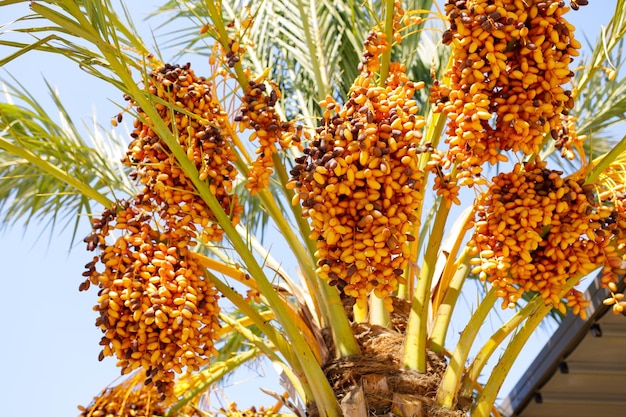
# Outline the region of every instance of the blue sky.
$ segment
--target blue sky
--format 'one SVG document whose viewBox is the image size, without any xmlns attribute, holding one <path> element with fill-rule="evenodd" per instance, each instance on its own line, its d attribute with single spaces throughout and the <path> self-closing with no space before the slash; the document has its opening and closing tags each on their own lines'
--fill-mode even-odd
<svg viewBox="0 0 626 417">
<path fill-rule="evenodd" d="M 0 393 L 0 402 L 3 406 L 3 415 L 28 417 L 43 416 L 73 416 L 78 414 L 77 404 L 86 404 L 105 386 L 113 381 L 120 373 L 111 358 L 98 362 L 100 331 L 94 326 L 95 314 L 91 309 L 95 301 L 95 291 L 79 294 L 78 289 L 84 265 L 92 256 L 85 251 L 81 240 L 88 232 L 85 222 L 77 234 L 76 245 L 71 246 L 71 226 L 66 230 L 56 229 L 53 234 L 41 230 L 41 225 L 32 224 L 26 229 L 19 224 L 6 228 L 0 236 L 0 264 L 4 267 L 0 277 L 0 368 L 5 376 Z M 29 54 L 6 66 L 0 73 L 0 78 L 6 78 L 6 70 L 27 86 L 44 105 L 51 105 L 42 77 L 58 88 L 61 98 L 76 121 L 84 120 L 88 123 L 94 111 L 104 125 L 119 110 L 111 101 L 121 103 L 122 99 L 115 90 L 86 76 L 69 61 L 59 57 Z M 615 0 L 596 0 L 579 12 L 568 15 L 579 31 L 577 36 L 584 43 L 583 34 L 594 40 L 600 24 L 607 22 L 614 8 Z M 132 1 L 130 11 L 142 34 L 148 34 L 153 21 L 144 22 L 142 18 L 159 3 L 152 1 Z M 266 397 L 249 388 L 257 382 L 237 386 L 231 394 L 242 406 L 248 406 Z M 28 13 L 26 4 L 3 8 L 0 25 L 19 15 Z M 526 351 L 526 364 L 536 352 L 530 349 Z M 267 376 L 273 379 L 273 369 L 266 367 Z M 0 49 L 0 58 L 8 54 L 5 49 Z M 241 378 L 250 379 L 255 373 L 251 373 Z M 523 370 L 525 365 L 521 362 L 516 368 Z M 512 378 L 506 383 L 509 387 L 515 382 Z"/>
</svg>

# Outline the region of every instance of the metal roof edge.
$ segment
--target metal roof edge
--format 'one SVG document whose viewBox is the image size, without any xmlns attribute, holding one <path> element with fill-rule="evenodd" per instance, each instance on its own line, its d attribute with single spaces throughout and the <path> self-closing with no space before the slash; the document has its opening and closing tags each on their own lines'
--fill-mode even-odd
<svg viewBox="0 0 626 417">
<path fill-rule="evenodd" d="M 588 320 L 581 320 L 579 316 L 567 315 L 519 380 L 499 406 L 503 415 L 514 417 L 532 400 L 538 391 L 551 377 L 558 368 L 560 363 L 573 351 L 600 317 L 604 315 L 611 307 L 603 304 L 603 300 L 610 294 L 607 288 L 601 288 L 601 275 L 597 275 L 585 293 L 585 298 L 591 302 L 586 309 Z"/>
</svg>

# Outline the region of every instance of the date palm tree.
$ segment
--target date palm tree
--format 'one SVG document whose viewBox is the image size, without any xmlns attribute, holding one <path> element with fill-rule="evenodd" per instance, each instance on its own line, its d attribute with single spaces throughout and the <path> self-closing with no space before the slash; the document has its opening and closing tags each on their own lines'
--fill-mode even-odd
<svg viewBox="0 0 626 417">
<path fill-rule="evenodd" d="M 81 290 L 97 287 L 96 324 L 102 331 L 100 360 L 113 355 L 127 380 L 100 393 L 80 415 L 252 415 L 389 416 L 498 415 L 495 397 L 525 343 L 550 313 L 585 315 L 586 302 L 577 288 L 581 279 L 599 269 L 612 296 L 605 301 L 619 314 L 625 307 L 617 287 L 623 277 L 626 246 L 626 139 L 609 133 L 626 111 L 626 81 L 620 72 L 626 13 L 622 0 L 590 56 L 580 59 L 575 73 L 570 64 L 582 48 L 566 15 L 588 1 L 527 0 L 393 1 L 170 1 L 153 13 L 168 16 L 157 45 L 181 51 L 168 63 L 137 34 L 128 9 L 105 0 L 28 1 L 32 13 L 3 27 L 0 44 L 13 49 L 1 65 L 34 50 L 65 56 L 96 79 L 105 80 L 120 91 L 120 112 L 111 123 L 133 122 L 127 141 L 100 125 L 86 140 L 59 99 L 54 99 L 64 122 L 59 126 L 16 75 L 5 89 L 7 100 L 0 104 L 0 177 L 19 180 L 0 182 L 3 223 L 26 219 L 89 218 L 92 231 L 84 240 L 90 252 Z M 263 357 L 277 365 L 286 391 L 271 408 L 206 410 L 201 396 L 248 361 Z M 484 289 L 476 309 L 464 317 L 453 316 L 461 294 L 478 281 Z M 500 307 L 515 311 L 492 335 L 487 322 Z M 289 253 L 274 253 L 267 244 L 274 229 L 286 243 Z M 452 318 L 463 321 L 464 330 L 455 344 L 447 339 Z M 505 351 L 484 380 L 485 366 L 499 345 Z M 23 0 L 0 0 L 0 9 Z"/>
</svg>

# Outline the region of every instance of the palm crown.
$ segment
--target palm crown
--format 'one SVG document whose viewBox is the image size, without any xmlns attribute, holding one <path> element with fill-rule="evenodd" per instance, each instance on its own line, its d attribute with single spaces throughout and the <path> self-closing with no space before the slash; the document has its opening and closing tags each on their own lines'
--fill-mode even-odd
<svg viewBox="0 0 626 417">
<path fill-rule="evenodd" d="M 588 2 L 482 0 L 393 2 L 209 2 L 169 2 L 154 13 L 172 13 L 172 22 L 185 22 L 162 40 L 191 55 L 208 57 L 204 66 L 164 63 L 135 32 L 126 10 L 104 1 L 30 1 L 33 14 L 15 23 L 17 36 L 0 42 L 15 49 L 2 63 L 35 49 L 67 56 L 90 74 L 115 86 L 125 100 L 113 124 L 132 119 L 132 130 L 123 160 L 111 160 L 110 146 L 122 147 L 112 134 L 89 145 L 57 99 L 66 124 L 59 126 L 16 79 L 7 94 L 19 101 L 0 104 L 2 176 L 23 178 L 16 183 L 0 182 L 5 222 L 34 217 L 51 218 L 89 214 L 92 233 L 84 240 L 93 257 L 87 264 L 80 290 L 98 287 L 96 324 L 102 331 L 100 360 L 113 355 L 127 380 L 102 392 L 81 414 L 85 416 L 116 415 L 202 415 L 201 394 L 247 361 L 265 356 L 281 369 L 290 391 L 274 407 L 248 410 L 246 415 L 410 415 L 490 415 L 503 380 L 529 336 L 550 312 L 585 314 L 586 302 L 576 287 L 582 277 L 600 269 L 616 314 L 625 308 L 618 288 L 624 272 L 626 229 L 623 164 L 626 138 L 614 142 L 602 135 L 626 110 L 620 54 L 626 23 L 623 0 L 590 57 L 583 59 L 576 74 L 569 65 L 581 47 L 565 14 Z M 485 292 L 455 346 L 445 344 L 452 313 L 466 282 L 475 278 L 485 282 Z M 468 363 L 470 349 L 497 302 L 504 308 L 518 308 Z M 256 238 L 270 225 L 278 229 L 297 267 L 296 277 Z M 478 382 L 485 365 L 500 343 L 506 350 L 486 382 Z M 450 217 L 457 205 L 464 209 L 455 223 Z M 234 406 L 221 414 L 240 415 Z M 0 1 L 3 7 L 21 1 Z"/>
</svg>

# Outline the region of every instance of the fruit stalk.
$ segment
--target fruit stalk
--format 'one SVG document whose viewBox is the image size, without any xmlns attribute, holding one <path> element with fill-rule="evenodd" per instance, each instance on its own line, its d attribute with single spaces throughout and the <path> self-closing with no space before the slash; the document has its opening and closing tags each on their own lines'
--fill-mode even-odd
<svg viewBox="0 0 626 417">
<path fill-rule="evenodd" d="M 502 356 L 492 371 L 488 380 L 478 397 L 475 408 L 470 415 L 473 417 L 489 417 L 492 405 L 495 401 L 498 393 L 505 379 L 519 354 L 529 338 L 553 308 L 553 305 L 548 303 L 542 303 L 535 311 L 530 313 L 528 318 L 520 330 L 511 340 L 508 344 Z M 563 289 L 562 297 L 581 279 L 577 276 L 569 279 Z"/>
<path fill-rule="evenodd" d="M 417 290 L 412 302 L 411 310 L 408 321 L 406 335 L 404 361 L 404 367 L 422 372 L 426 372 L 426 363 L 428 332 L 427 327 L 431 285 L 439 252 L 439 248 L 441 243 L 450 207 L 446 202 L 446 198 L 440 198 L 438 202 L 438 208 L 427 247 L 422 268 L 419 275 Z"/>
</svg>

